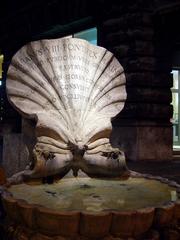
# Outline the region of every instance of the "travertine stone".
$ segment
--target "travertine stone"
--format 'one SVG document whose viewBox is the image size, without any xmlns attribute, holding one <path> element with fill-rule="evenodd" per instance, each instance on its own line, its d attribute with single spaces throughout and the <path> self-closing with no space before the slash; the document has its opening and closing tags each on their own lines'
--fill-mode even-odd
<svg viewBox="0 0 180 240">
<path fill-rule="evenodd" d="M 121 211 L 109 210 L 104 212 L 84 211 L 77 212 L 75 211 L 58 211 L 41 206 L 30 204 L 24 201 L 13 198 L 9 195 L 8 189 L 4 189 L 2 197 L 3 205 L 7 213 L 9 226 L 13 223 L 12 230 L 12 234 L 15 234 L 19 231 L 20 236 L 29 236 L 33 239 L 63 239 L 91 240 L 96 238 L 101 239 L 137 239 L 148 239 L 159 240 L 159 234 L 157 231 L 161 232 L 170 228 L 170 232 L 178 222 L 179 216 L 179 201 L 168 201 L 169 204 L 165 204 L 141 209 L 125 211 Z M 132 174 L 132 177 L 139 178 L 149 177 L 148 175 L 139 173 L 138 177 Z M 162 181 L 162 178 L 158 177 L 152 177 L 158 181 Z M 8 232 L 11 230 L 8 226 Z M 166 184 L 170 185 L 171 181 Z M 24 225 L 21 221 L 25 221 Z M 28 211 L 30 214 L 28 217 Z M 153 230 L 154 227 L 156 231 Z"/>
<path fill-rule="evenodd" d="M 80 234 L 84 236 L 89 237 L 95 238 L 96 237 L 101 238 L 106 236 L 107 235 L 108 235 L 111 224 L 112 214 L 108 212 L 106 213 L 98 213 L 96 214 L 92 213 L 88 213 L 84 212 L 81 216 L 80 230 Z"/>
<path fill-rule="evenodd" d="M 35 215 L 36 209 L 35 205 L 31 204 L 31 205 L 26 203 L 25 201 L 21 200 L 20 199 L 17 203 L 17 207 L 19 215 L 21 220 L 21 224 L 26 226 L 27 227 L 31 229 L 35 229 L 36 228 L 35 223 Z"/>
<path fill-rule="evenodd" d="M 154 208 L 145 208 L 147 209 L 143 209 L 137 210 L 137 211 L 134 224 L 135 226 L 134 232 L 133 235 L 135 236 L 139 236 L 145 232 L 149 230 L 152 225 L 154 217 Z"/>
<path fill-rule="evenodd" d="M 120 115 L 123 117 L 131 117 L 144 119 L 149 120 L 157 120 L 155 121 L 162 120 L 166 120 L 166 124 L 168 122 L 170 126 L 170 122 L 169 120 L 171 117 L 173 112 L 173 108 L 172 105 L 159 104 L 153 103 L 142 103 L 142 102 L 138 104 L 136 103 L 127 104 L 122 114 Z"/>
<path fill-rule="evenodd" d="M 36 225 L 40 232 L 46 234 L 46 233 L 52 235 L 59 235 L 67 237 L 77 236 L 78 232 L 80 217 L 80 213 L 76 212 L 59 212 L 48 209 L 42 207 L 37 209 L 36 220 Z"/>
<path fill-rule="evenodd" d="M 147 72 L 137 72 L 133 73 L 126 73 L 126 84 L 127 86 L 136 87 L 136 86 L 144 88 L 142 87 L 154 87 L 156 90 L 156 88 L 162 91 L 164 90 L 164 88 L 170 89 L 172 86 L 173 81 L 172 76 L 172 75 L 164 73 L 154 73 L 148 72 L 148 75 Z"/>
<path fill-rule="evenodd" d="M 171 222 L 173 220 L 174 210 L 175 208 L 173 203 L 171 204 L 169 204 L 156 209 L 155 214 L 154 222 L 155 226 L 161 227 L 168 226 Z"/>
<path fill-rule="evenodd" d="M 36 121 L 36 131 L 37 141 L 33 151 L 33 161 L 28 169 L 14 176 L 9 180 L 12 182 L 18 182 L 28 178 L 45 177 L 49 175 L 61 174 L 62 175 L 72 169 L 76 177 L 80 168 L 89 175 L 104 176 L 118 176 L 126 169 L 124 153 L 117 149 L 112 149 L 109 139 L 112 127 L 110 120 L 123 109 L 126 98 L 125 81 L 125 75 L 122 67 L 112 53 L 101 47 L 94 46 L 83 40 L 71 38 L 61 38 L 63 39 L 46 40 L 42 40 L 30 43 L 19 50 L 13 58 L 8 71 L 7 86 L 7 91 L 10 103 L 26 118 L 32 119 Z"/>
<path fill-rule="evenodd" d="M 32 239 L 30 240 L 50 240 L 55 239 L 50 237 L 49 237 L 42 234 L 36 233 L 38 234 L 36 234 L 30 238 Z M 64 238 L 60 238 L 60 239 L 65 240 Z"/>
<path fill-rule="evenodd" d="M 135 161 L 172 161 L 172 148 L 167 147 L 172 145 L 172 131 L 171 126 L 156 126 L 156 123 L 143 122 L 142 124 L 136 123 L 138 124 L 131 125 L 131 121 L 128 126 L 128 120 L 126 125 L 122 123 L 122 126 L 114 126 L 111 138 L 114 146 L 121 148 L 126 154 L 128 160 Z M 118 120 L 116 123 L 120 125 L 122 121 L 118 123 Z"/>
<path fill-rule="evenodd" d="M 146 235 L 146 239 L 149 240 L 159 240 L 160 239 L 160 235 L 158 231 L 153 229 L 151 229 Z"/>
<path fill-rule="evenodd" d="M 136 213 L 135 211 L 132 211 L 128 212 L 114 212 L 112 219 L 111 230 L 110 230 L 113 236 L 119 237 L 123 237 L 127 238 L 132 236 L 134 232 L 135 227 L 134 225 L 134 221 Z"/>
<path fill-rule="evenodd" d="M 18 133 L 7 133 L 9 134 L 5 134 L 3 140 L 4 141 L 3 148 L 3 163 L 2 163 L 6 173 L 7 177 L 9 177 L 19 171 L 21 171 L 25 168 L 28 163 L 28 150 L 26 144 L 24 143 L 22 134 Z"/>
<path fill-rule="evenodd" d="M 19 223 L 19 217 L 17 209 L 17 201 L 11 197 L 6 195 L 4 195 L 3 198 L 3 205 L 7 213 L 8 217 L 8 218 L 17 223 Z"/>
<path fill-rule="evenodd" d="M 178 230 L 174 229 L 164 229 L 162 236 L 162 239 L 167 240 L 179 240 L 180 239 L 180 235 Z"/>
<path fill-rule="evenodd" d="M 152 89 L 148 88 L 130 87 L 127 88 L 128 94 L 128 101 L 133 102 L 137 102 L 135 101 L 142 102 L 142 98 L 144 103 L 153 103 L 158 104 L 171 103 L 172 99 L 172 94 L 170 89 L 166 88 L 159 90 L 161 89 L 155 88 Z M 160 105 L 155 108 L 157 108 L 162 106 Z"/>
<path fill-rule="evenodd" d="M 179 219 L 180 219 L 180 201 L 178 201 L 177 200 L 176 205 L 174 212 L 174 218 Z"/>
</svg>

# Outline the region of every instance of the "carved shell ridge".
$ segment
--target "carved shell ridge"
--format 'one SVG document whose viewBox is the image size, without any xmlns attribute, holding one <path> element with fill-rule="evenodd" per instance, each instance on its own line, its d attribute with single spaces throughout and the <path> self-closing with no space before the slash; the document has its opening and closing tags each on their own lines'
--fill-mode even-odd
<svg viewBox="0 0 180 240">
<path fill-rule="evenodd" d="M 89 153 L 98 152 L 98 148 L 109 143 L 109 136 L 111 129 L 111 118 L 118 114 L 123 108 L 126 99 L 125 80 L 124 70 L 113 54 L 104 48 L 92 45 L 84 40 L 72 38 L 64 38 L 60 39 L 42 40 L 29 43 L 18 51 L 13 58 L 8 70 L 7 85 L 7 91 L 9 100 L 16 109 L 24 116 L 30 118 L 35 118 L 37 122 L 36 128 L 38 148 L 46 149 L 57 154 L 69 154 L 69 142 L 76 144 L 88 145 Z"/>
</svg>

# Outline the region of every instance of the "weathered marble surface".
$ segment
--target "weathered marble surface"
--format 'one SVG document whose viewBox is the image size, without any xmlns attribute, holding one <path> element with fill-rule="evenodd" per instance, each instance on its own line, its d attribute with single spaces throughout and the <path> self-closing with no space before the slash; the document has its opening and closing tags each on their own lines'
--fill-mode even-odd
<svg viewBox="0 0 180 240">
<path fill-rule="evenodd" d="M 19 50 L 13 58 L 8 71 L 7 84 L 7 91 L 10 103 L 26 118 L 35 119 L 36 123 L 36 130 L 37 142 L 33 151 L 33 161 L 29 168 L 12 178 L 13 181 L 20 181 L 26 177 L 39 177 L 58 174 L 66 174 L 71 168 L 76 176 L 80 168 L 89 175 L 118 176 L 125 168 L 125 158 L 123 153 L 118 149 L 113 149 L 109 141 L 109 137 L 112 129 L 111 122 L 111 118 L 113 117 L 123 109 L 126 98 L 125 81 L 125 75 L 122 67 L 113 54 L 101 47 L 94 46 L 83 40 L 70 38 L 61 38 L 63 39 L 46 40 L 42 40 L 30 43 Z"/>
</svg>

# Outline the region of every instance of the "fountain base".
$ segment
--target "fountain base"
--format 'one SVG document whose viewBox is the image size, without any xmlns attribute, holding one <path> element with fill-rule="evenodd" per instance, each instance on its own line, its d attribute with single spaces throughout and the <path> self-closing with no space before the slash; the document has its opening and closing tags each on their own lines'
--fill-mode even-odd
<svg viewBox="0 0 180 240">
<path fill-rule="evenodd" d="M 2 197 L 5 210 L 7 213 L 7 222 L 10 227 L 9 230 L 12 234 L 16 234 L 16 239 L 31 239 L 33 240 L 46 239 L 113 239 L 126 238 L 145 239 L 144 236 L 153 228 L 160 229 L 177 223 L 180 218 L 180 201 L 178 200 L 180 191 L 180 186 L 176 183 L 160 177 L 154 177 L 150 175 L 134 174 L 126 180 L 113 179 L 113 180 L 85 178 L 70 178 L 64 179 L 51 185 L 45 184 L 44 185 L 33 182 L 26 184 L 13 185 L 4 190 Z"/>
</svg>

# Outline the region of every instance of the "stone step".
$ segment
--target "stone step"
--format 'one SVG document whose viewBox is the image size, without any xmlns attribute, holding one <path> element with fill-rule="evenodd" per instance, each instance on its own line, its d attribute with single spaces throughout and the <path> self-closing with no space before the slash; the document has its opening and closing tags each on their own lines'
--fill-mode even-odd
<svg viewBox="0 0 180 240">
<path fill-rule="evenodd" d="M 176 154 L 174 155 L 173 153 L 173 160 L 180 160 L 180 154 Z"/>
<path fill-rule="evenodd" d="M 179 161 L 180 159 L 180 148 L 173 148 L 173 160 L 175 160 Z"/>
<path fill-rule="evenodd" d="M 173 149 L 173 156 L 178 155 L 180 155 L 180 149 Z"/>
</svg>

